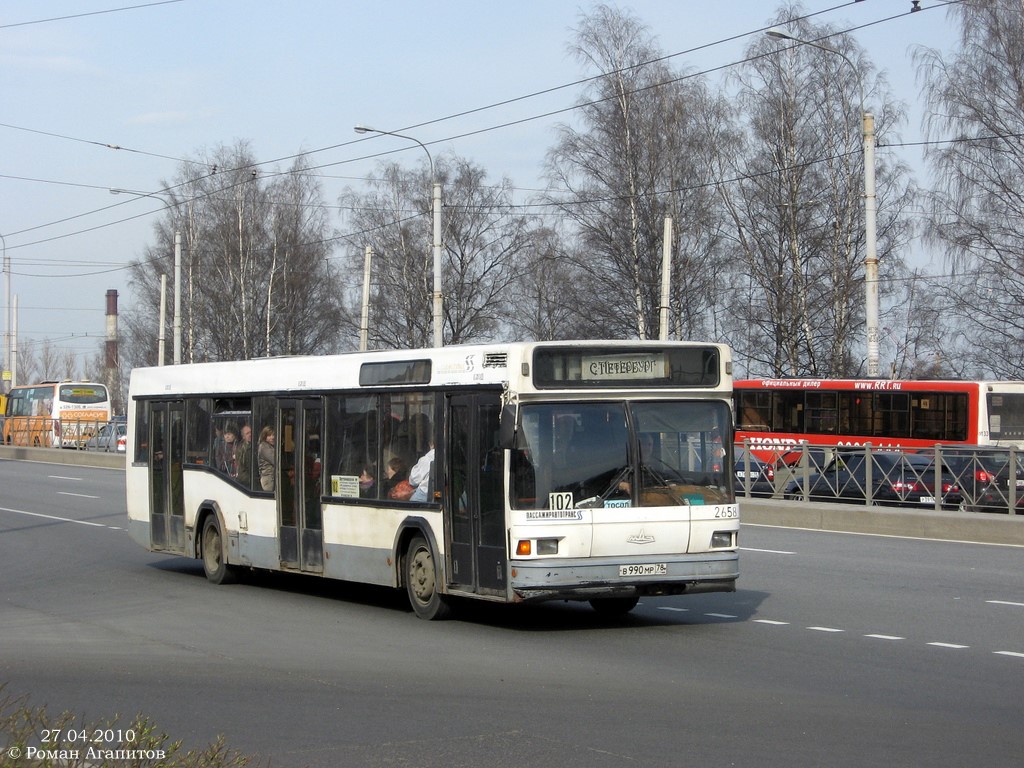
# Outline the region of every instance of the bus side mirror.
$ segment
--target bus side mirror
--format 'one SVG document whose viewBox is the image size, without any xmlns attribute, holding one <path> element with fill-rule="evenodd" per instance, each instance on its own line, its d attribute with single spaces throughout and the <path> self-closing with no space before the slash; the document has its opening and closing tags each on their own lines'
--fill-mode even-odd
<svg viewBox="0 0 1024 768">
<path fill-rule="evenodd" d="M 503 407 L 500 415 L 499 434 L 498 439 L 500 449 L 513 449 L 515 445 L 515 437 L 517 410 L 516 406 L 512 404 L 508 404 Z"/>
</svg>

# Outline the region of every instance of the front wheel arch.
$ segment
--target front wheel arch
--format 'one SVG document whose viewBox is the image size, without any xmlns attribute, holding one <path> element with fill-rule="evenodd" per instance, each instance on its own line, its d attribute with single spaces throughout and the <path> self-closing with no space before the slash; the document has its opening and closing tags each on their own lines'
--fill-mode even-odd
<svg viewBox="0 0 1024 768">
<path fill-rule="evenodd" d="M 436 550 L 424 536 L 417 534 L 410 539 L 401 559 L 402 565 L 401 572 L 411 607 L 418 617 L 427 620 L 440 620 L 448 618 L 451 613 L 450 597 L 442 593 L 443 579 L 443 569 L 436 555 Z"/>
<path fill-rule="evenodd" d="M 210 582 L 218 585 L 232 583 L 237 580 L 238 567 L 229 564 L 227 555 L 228 549 L 228 543 L 223 526 L 217 514 L 211 511 L 202 518 L 198 546 L 198 554 L 203 564 L 204 573 Z"/>
</svg>

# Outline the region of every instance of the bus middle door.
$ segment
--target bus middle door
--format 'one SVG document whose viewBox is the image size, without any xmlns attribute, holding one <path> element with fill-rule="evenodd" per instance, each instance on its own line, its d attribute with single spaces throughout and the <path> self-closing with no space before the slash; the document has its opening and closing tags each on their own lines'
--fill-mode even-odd
<svg viewBox="0 0 1024 768">
<path fill-rule="evenodd" d="M 184 403 L 180 401 L 151 403 L 149 443 L 151 447 L 149 485 L 151 520 L 151 549 L 185 553 L 183 472 L 184 450 Z"/>
<path fill-rule="evenodd" d="M 505 514 L 503 486 L 504 452 L 497 447 L 501 402 L 498 393 L 483 392 L 448 396 L 448 433 L 444 504 L 444 512 L 451 539 L 450 581 L 466 590 L 484 594 L 505 594 L 507 587 L 506 576 L 507 564 Z"/>
<path fill-rule="evenodd" d="M 279 518 L 280 559 L 283 567 L 316 573 L 323 572 L 323 526 L 321 498 L 322 494 L 322 462 L 321 445 L 323 421 L 322 402 L 318 399 L 280 400 L 278 427 L 276 438 L 278 459 L 275 481 Z"/>
</svg>

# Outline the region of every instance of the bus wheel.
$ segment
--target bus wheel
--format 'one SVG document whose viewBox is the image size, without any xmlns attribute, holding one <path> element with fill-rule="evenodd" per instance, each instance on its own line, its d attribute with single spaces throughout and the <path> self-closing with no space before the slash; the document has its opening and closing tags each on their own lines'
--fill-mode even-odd
<svg viewBox="0 0 1024 768">
<path fill-rule="evenodd" d="M 598 613 L 604 615 L 623 615 L 631 611 L 639 603 L 639 595 L 628 597 L 602 598 L 596 598 L 589 601 L 593 609 Z"/>
<path fill-rule="evenodd" d="M 437 574 L 434 557 L 429 543 L 421 536 L 415 536 L 407 548 L 405 559 L 405 582 L 411 607 L 418 617 L 427 620 L 440 620 L 448 617 L 451 611 L 450 604 L 446 596 L 439 593 L 437 589 Z"/>
<path fill-rule="evenodd" d="M 209 581 L 215 584 L 232 583 L 235 579 L 235 568 L 229 565 L 226 559 L 224 539 L 216 516 L 212 514 L 207 517 L 203 527 L 202 538 L 200 543 L 202 560 L 205 574 Z"/>
</svg>

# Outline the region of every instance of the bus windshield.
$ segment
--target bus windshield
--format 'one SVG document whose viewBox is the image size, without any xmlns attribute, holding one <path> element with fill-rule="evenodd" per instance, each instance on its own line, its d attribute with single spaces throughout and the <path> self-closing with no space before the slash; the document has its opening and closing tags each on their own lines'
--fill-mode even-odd
<svg viewBox="0 0 1024 768">
<path fill-rule="evenodd" d="M 654 401 L 650 402 L 554 403 L 524 405 L 521 409 L 520 424 L 511 466 L 514 509 L 561 509 L 597 507 L 668 506 L 731 503 L 733 499 L 723 439 L 730 440 L 728 405 L 718 401 Z"/>
<path fill-rule="evenodd" d="M 59 389 L 59 401 L 63 403 L 82 405 L 91 405 L 105 403 L 108 398 L 106 387 L 98 384 L 71 384 L 69 385 L 61 385 Z"/>
</svg>

